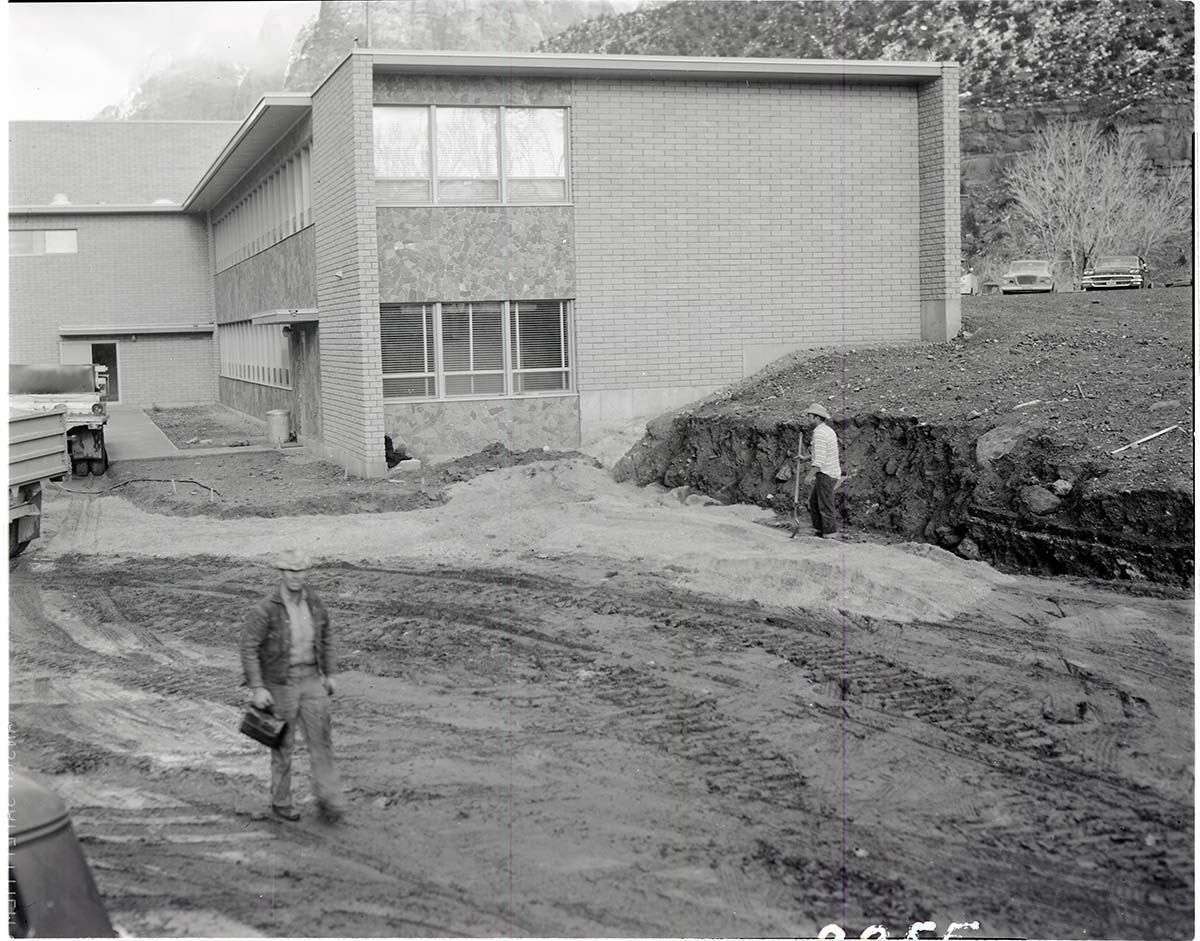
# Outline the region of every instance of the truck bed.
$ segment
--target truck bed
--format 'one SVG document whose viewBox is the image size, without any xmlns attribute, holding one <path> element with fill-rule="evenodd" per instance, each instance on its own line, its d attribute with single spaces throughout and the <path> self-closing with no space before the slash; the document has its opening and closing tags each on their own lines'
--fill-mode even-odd
<svg viewBox="0 0 1200 941">
<path fill-rule="evenodd" d="M 17 486 L 41 479 L 61 477 L 67 473 L 70 467 L 66 439 L 66 408 L 60 407 L 54 410 L 29 412 L 10 408 L 9 437 L 9 486 Z"/>
</svg>

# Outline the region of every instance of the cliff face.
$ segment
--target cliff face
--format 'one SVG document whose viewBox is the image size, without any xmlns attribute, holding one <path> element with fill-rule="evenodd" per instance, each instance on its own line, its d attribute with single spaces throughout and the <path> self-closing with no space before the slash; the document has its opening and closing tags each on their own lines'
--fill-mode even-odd
<svg viewBox="0 0 1200 941">
<path fill-rule="evenodd" d="M 628 9 L 634 0 L 377 0 L 329 1 L 321 3 L 317 17 L 300 26 L 294 16 L 276 12 L 265 18 L 257 35 L 236 40 L 232 49 L 210 50 L 196 49 L 175 59 L 155 63 L 124 101 L 106 107 L 97 118 L 122 120 L 241 120 L 265 93 L 282 90 L 310 91 L 356 46 L 392 49 L 528 51 L 561 31 L 592 17 L 609 17 L 619 9 Z"/>
<path fill-rule="evenodd" d="M 298 34 L 286 69 L 285 88 L 306 91 L 322 80 L 354 46 L 388 49 L 499 51 L 529 51 L 559 32 L 594 17 L 610 17 L 616 10 L 608 0 L 375 0 L 369 3 L 322 1 L 318 17 Z"/>
<path fill-rule="evenodd" d="M 1191 6 L 1181 0 L 993 0 L 848 0 L 844 2 L 734 2 L 730 0 L 683 0 L 667 5 L 582 24 L 548 40 L 542 48 L 558 52 L 949 61 L 960 63 L 962 99 L 973 107 L 1010 108 L 1045 102 L 1098 97 L 1121 103 L 1129 99 L 1191 97 L 1193 85 L 1194 30 Z"/>
</svg>

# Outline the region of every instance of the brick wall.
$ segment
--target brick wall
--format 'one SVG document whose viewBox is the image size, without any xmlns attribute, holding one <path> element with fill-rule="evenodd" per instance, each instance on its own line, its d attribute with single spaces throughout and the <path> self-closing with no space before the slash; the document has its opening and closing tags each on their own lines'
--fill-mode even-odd
<svg viewBox="0 0 1200 941">
<path fill-rule="evenodd" d="M 323 439 L 327 453 L 353 473 L 368 477 L 385 474 L 383 412 L 378 305 L 378 263 L 373 182 L 372 64 L 370 56 L 351 55 L 313 95 L 312 124 L 312 161 L 318 305 L 320 309 L 320 372 Z"/>
<path fill-rule="evenodd" d="M 916 88 L 886 86 L 576 79 L 573 86 L 572 153 L 578 294 L 575 311 L 580 391 L 722 384 L 742 377 L 745 348 L 810 346 L 914 340 L 920 337 L 918 136 Z"/>
<path fill-rule="evenodd" d="M 115 344 L 117 349 L 117 368 L 114 388 L 120 404 L 147 407 L 154 405 L 169 406 L 199 405 L 216 401 L 217 393 L 215 342 L 210 334 L 129 334 L 112 333 L 70 337 L 68 343 L 85 348 L 82 355 L 87 356 L 91 344 Z M 41 362 L 59 362 L 57 350 L 53 357 Z"/>
<path fill-rule="evenodd" d="M 59 325 L 213 321 L 212 285 L 208 265 L 207 229 L 203 219 L 182 215 L 124 214 L 80 216 L 9 216 L 9 229 L 77 229 L 77 253 L 9 257 L 9 334 L 12 362 L 56 362 Z"/>
<path fill-rule="evenodd" d="M 956 66 L 946 66 L 940 79 L 921 86 L 918 96 L 919 157 L 920 169 L 920 264 L 923 340 L 944 341 L 956 335 L 961 324 L 960 299 L 958 284 L 961 254 L 960 231 L 960 160 L 958 106 L 959 71 Z"/>
<path fill-rule="evenodd" d="M 119 392 L 121 404 L 145 406 L 175 406 L 205 404 L 217 401 L 217 365 L 214 339 L 206 334 L 184 335 L 139 335 L 135 342 L 122 337 L 118 340 Z"/>
<path fill-rule="evenodd" d="M 148 205 L 163 197 L 181 204 L 238 128 L 240 122 L 124 121 L 17 121 L 9 123 L 9 205 L 14 206 L 49 206 L 56 193 L 66 195 L 73 205 Z"/>
</svg>

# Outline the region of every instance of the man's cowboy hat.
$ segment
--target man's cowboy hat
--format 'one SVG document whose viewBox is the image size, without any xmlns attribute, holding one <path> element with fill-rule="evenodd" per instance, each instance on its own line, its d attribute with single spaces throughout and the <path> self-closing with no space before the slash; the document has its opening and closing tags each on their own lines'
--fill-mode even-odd
<svg viewBox="0 0 1200 941">
<path fill-rule="evenodd" d="M 311 566 L 311 561 L 308 555 L 301 550 L 285 550 L 276 559 L 274 564 L 275 568 L 285 571 L 307 571 Z"/>
<path fill-rule="evenodd" d="M 814 415 L 819 417 L 826 421 L 830 421 L 830 416 L 826 409 L 819 404 L 815 403 L 806 408 L 806 414 Z"/>
</svg>

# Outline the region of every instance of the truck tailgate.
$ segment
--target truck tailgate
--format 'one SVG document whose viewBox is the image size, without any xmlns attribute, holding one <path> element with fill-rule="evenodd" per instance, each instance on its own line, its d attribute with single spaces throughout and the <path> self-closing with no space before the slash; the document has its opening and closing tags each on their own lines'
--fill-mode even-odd
<svg viewBox="0 0 1200 941">
<path fill-rule="evenodd" d="M 65 409 L 60 408 L 52 411 L 28 412 L 10 410 L 9 437 L 9 485 L 14 486 L 42 479 L 63 476 L 70 470 L 66 438 Z"/>
</svg>

